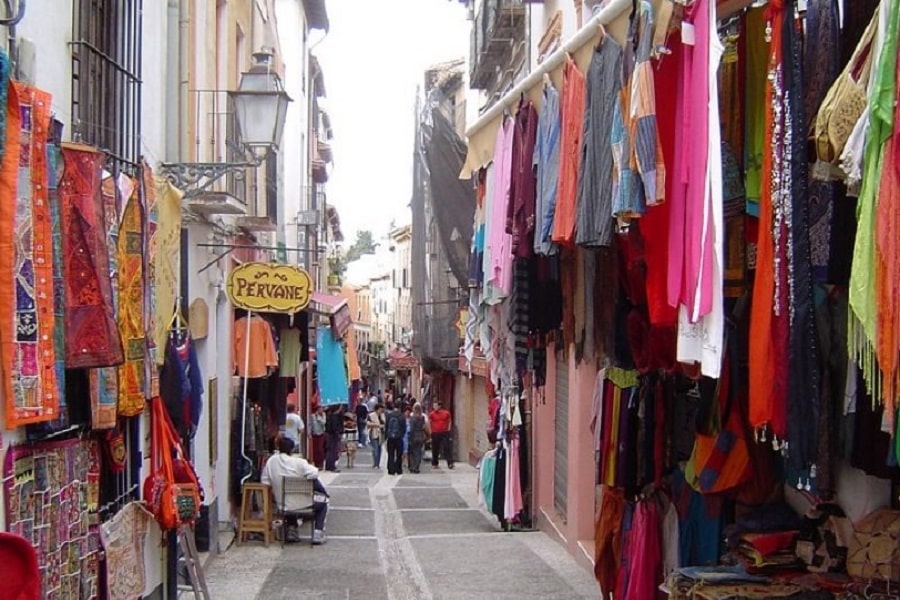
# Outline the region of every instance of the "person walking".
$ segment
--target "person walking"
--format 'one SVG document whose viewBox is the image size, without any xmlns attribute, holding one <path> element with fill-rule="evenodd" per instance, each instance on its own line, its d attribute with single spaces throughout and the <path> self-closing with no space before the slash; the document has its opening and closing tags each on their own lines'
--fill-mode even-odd
<svg viewBox="0 0 900 600">
<path fill-rule="evenodd" d="M 342 405 L 330 407 L 327 413 L 325 429 L 326 439 L 326 457 L 325 466 L 327 471 L 336 472 L 341 472 L 337 465 L 340 454 L 344 429 Z"/>
<path fill-rule="evenodd" d="M 380 404 L 376 404 L 373 411 L 368 414 L 366 427 L 372 451 L 373 461 L 373 468 L 380 468 L 382 445 L 384 434 L 384 407 Z"/>
<path fill-rule="evenodd" d="M 402 474 L 402 464 L 403 438 L 406 431 L 406 424 L 404 414 L 397 408 L 389 405 L 389 409 L 385 417 L 385 430 L 387 441 L 387 469 L 389 475 L 398 475 Z"/>
<path fill-rule="evenodd" d="M 440 456 L 443 455 L 446 460 L 449 470 L 454 468 L 451 446 L 451 439 L 452 415 L 450 411 L 444 408 L 440 400 L 436 400 L 433 409 L 428 415 L 431 430 L 432 444 L 432 468 L 438 469 Z"/>
<path fill-rule="evenodd" d="M 360 447 L 366 446 L 367 442 L 366 424 L 369 412 L 370 412 L 362 396 L 355 409 L 356 422 L 358 431 L 358 443 Z"/>
<path fill-rule="evenodd" d="M 309 427 L 312 443 L 311 457 L 313 463 L 317 469 L 323 469 L 324 467 L 326 453 L 325 449 L 326 443 L 325 429 L 326 423 L 326 418 L 323 407 L 318 404 L 312 406 L 313 413 L 310 419 Z"/>
<path fill-rule="evenodd" d="M 417 402 L 413 405 L 412 414 L 408 419 L 409 439 L 409 469 L 411 473 L 419 473 L 424 451 L 425 442 L 429 434 L 429 427 L 422 410 L 421 404 Z"/>
</svg>

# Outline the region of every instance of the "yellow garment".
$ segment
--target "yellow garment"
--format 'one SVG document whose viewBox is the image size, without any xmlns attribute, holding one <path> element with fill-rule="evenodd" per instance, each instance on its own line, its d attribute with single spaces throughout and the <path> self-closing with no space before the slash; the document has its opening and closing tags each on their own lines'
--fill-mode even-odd
<svg viewBox="0 0 900 600">
<path fill-rule="evenodd" d="M 157 350 L 155 359 L 158 366 L 164 363 L 167 331 L 176 307 L 180 266 L 181 206 L 182 193 L 164 178 L 156 177 L 158 216 L 157 232 L 151 242 L 151 253 L 153 257 L 156 295 L 152 305 L 154 342 Z"/>
<path fill-rule="evenodd" d="M 143 212 L 138 190 L 136 185 L 125 205 L 118 238 L 118 268 L 119 292 L 118 325 L 124 348 L 125 363 L 118 367 L 118 413 L 123 416 L 133 416 L 143 412 L 145 405 L 145 344 L 144 321 L 143 239 Z"/>
</svg>

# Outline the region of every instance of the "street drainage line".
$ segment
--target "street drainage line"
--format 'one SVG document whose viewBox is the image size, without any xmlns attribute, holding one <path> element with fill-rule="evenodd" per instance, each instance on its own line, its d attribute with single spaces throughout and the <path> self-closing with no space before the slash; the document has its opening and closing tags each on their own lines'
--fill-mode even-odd
<svg viewBox="0 0 900 600">
<path fill-rule="evenodd" d="M 373 497 L 375 534 L 378 541 L 379 557 L 383 573 L 385 574 L 389 600 L 405 600 L 411 598 L 426 600 L 432 600 L 433 596 L 418 560 L 404 529 L 396 504 L 390 491 L 385 494 L 383 488 L 376 494 L 378 486 L 370 491 Z"/>
</svg>

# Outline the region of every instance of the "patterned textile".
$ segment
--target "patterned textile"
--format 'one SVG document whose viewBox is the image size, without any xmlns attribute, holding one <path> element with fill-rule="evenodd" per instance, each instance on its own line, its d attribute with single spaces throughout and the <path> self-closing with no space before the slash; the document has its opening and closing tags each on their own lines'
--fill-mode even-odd
<svg viewBox="0 0 900 600">
<path fill-rule="evenodd" d="M 105 553 L 105 565 L 108 597 L 117 600 L 140 600 L 144 591 L 145 581 L 144 558 L 144 542 L 151 516 L 134 501 L 127 505 L 110 520 L 102 525 L 100 533 Z"/>
<path fill-rule="evenodd" d="M 44 600 L 61 600 L 73 598 L 92 599 L 99 598 L 99 558 L 100 542 L 97 520 L 100 460 L 99 448 L 95 441 L 69 440 L 60 442 L 31 444 L 11 447 L 7 452 L 4 471 L 4 484 L 7 529 L 31 542 L 36 549 L 43 580 Z"/>
<path fill-rule="evenodd" d="M 64 320 L 66 303 L 64 292 L 65 284 L 63 278 L 62 207 L 59 200 L 59 182 L 63 171 L 62 152 L 59 147 L 59 139 L 62 135 L 62 123 L 54 120 L 51 128 L 56 130 L 51 136 L 51 143 L 47 145 L 47 168 L 50 205 L 50 219 L 53 236 L 53 346 L 56 357 L 56 387 L 59 399 L 59 415 L 53 426 L 60 429 L 69 426 L 69 414 L 66 405 L 66 353 L 65 324 Z"/>
<path fill-rule="evenodd" d="M 15 295 L 12 283 L 14 276 L 14 230 L 16 183 L 16 172 L 18 168 L 18 144 L 12 144 L 8 149 L 5 145 L 0 147 L 3 157 L 0 167 L 0 280 L 6 284 L 0 286 L 0 322 L 0 363 L 3 372 L 2 383 L 7 415 L 11 415 L 15 404 L 14 400 L 12 379 L 9 375 L 13 372 L 15 324 L 11 316 L 15 308 Z M 5 135 L 8 128 L 18 132 L 20 116 L 16 107 L 7 101 L 9 64 L 7 55 L 0 50 L 0 94 L 4 101 L 0 106 L 0 114 L 3 120 L 2 129 Z"/>
<path fill-rule="evenodd" d="M 123 343 L 126 361 L 118 370 L 118 413 L 123 416 L 133 416 L 141 413 L 145 405 L 145 361 L 144 298 L 145 289 L 143 261 L 144 235 L 144 209 L 141 195 L 135 185 L 124 207 L 118 238 L 118 263 L 119 293 L 118 324 Z"/>
<path fill-rule="evenodd" d="M 60 192 L 63 210 L 63 234 L 66 308 L 65 323 L 66 367 L 71 369 L 115 366 L 123 362 L 123 350 L 113 312 L 112 285 L 109 276 L 109 258 L 105 243 L 104 228 L 105 224 L 104 209 L 100 196 L 100 182 L 102 154 L 95 149 L 83 145 L 62 144 L 65 167 Z"/>
<path fill-rule="evenodd" d="M 26 424 L 51 420 L 57 416 L 59 398 L 55 370 L 51 215 L 49 206 L 46 144 L 50 120 L 50 94 L 19 83 L 13 83 L 8 88 L 7 117 L 8 121 L 6 154 L 3 175 L 16 178 L 3 193 L 4 214 L 0 220 L 9 231 L 4 233 L 3 245 L 10 244 L 4 251 L 10 270 L 0 269 L 14 301 L 9 306 L 15 335 L 3 336 L 3 364 L 12 384 L 3 391 L 11 393 L 6 398 L 6 424 L 9 429 Z"/>
<path fill-rule="evenodd" d="M 101 195 L 104 210 L 106 247 L 109 260 L 109 272 L 113 312 L 119 315 L 118 262 L 118 238 L 119 220 L 117 179 L 107 172 L 104 172 L 101 188 Z M 92 419 L 92 428 L 97 429 L 113 429 L 116 425 L 116 408 L 118 396 L 118 367 L 107 367 L 91 371 L 90 376 Z"/>
<path fill-rule="evenodd" d="M 145 233 L 143 239 L 143 262 L 142 266 L 146 276 L 143 289 L 144 293 L 143 307 L 144 329 L 146 338 L 147 358 L 145 362 L 145 398 L 151 398 L 159 396 L 159 372 L 157 368 L 158 361 L 164 358 L 157 359 L 157 348 L 154 335 L 156 318 L 156 278 L 154 270 L 156 251 L 158 244 L 157 236 L 158 222 L 158 206 L 155 180 L 152 169 L 144 161 L 141 170 L 140 192 L 145 213 Z"/>
<path fill-rule="evenodd" d="M 152 270 L 156 294 L 153 312 L 153 337 L 156 350 L 166 348 L 166 338 L 171 318 L 174 313 L 177 297 L 180 262 L 181 206 L 182 193 L 163 178 L 156 177 L 156 188 L 158 215 L 158 224 L 157 229 L 150 239 L 150 250 L 153 255 L 153 265 Z M 156 364 L 161 366 L 165 360 L 165 353 L 157 351 L 155 355 Z"/>
</svg>

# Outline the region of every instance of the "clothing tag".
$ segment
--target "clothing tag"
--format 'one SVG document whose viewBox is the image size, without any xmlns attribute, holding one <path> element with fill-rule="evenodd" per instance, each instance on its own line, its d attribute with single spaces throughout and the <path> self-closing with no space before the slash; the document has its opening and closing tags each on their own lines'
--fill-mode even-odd
<svg viewBox="0 0 900 600">
<path fill-rule="evenodd" d="M 683 22 L 681 35 L 683 44 L 693 46 L 696 44 L 696 36 L 694 24 L 686 22 Z"/>
<path fill-rule="evenodd" d="M 831 164 L 821 160 L 817 160 L 814 164 L 812 170 L 812 178 L 818 181 L 831 181 Z"/>
</svg>

